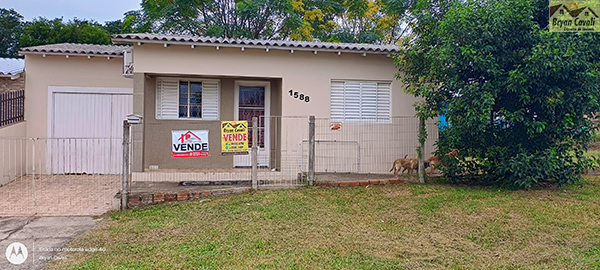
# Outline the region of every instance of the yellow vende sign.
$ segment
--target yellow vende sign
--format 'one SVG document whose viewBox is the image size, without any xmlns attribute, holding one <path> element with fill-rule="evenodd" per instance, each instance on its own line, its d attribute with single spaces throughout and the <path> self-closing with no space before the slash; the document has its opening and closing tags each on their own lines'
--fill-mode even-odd
<svg viewBox="0 0 600 270">
<path fill-rule="evenodd" d="M 241 155 L 248 154 L 248 125 L 247 121 L 221 121 L 221 142 L 222 150 L 221 148 L 222 155 Z"/>
<path fill-rule="evenodd" d="M 600 0 L 561 1 L 553 0 L 549 0 L 549 32 L 600 32 Z"/>
</svg>

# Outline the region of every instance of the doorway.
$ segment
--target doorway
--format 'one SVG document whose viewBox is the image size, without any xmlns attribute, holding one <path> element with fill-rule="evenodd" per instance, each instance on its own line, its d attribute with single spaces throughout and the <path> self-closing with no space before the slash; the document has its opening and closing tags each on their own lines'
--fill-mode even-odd
<svg viewBox="0 0 600 270">
<path fill-rule="evenodd" d="M 234 120 L 239 121 L 248 121 L 249 131 L 249 146 L 252 146 L 252 117 L 258 117 L 258 167 L 268 167 L 270 155 L 270 136 L 269 132 L 270 128 L 270 83 L 265 81 L 235 81 L 234 105 L 235 103 Z M 234 167 L 252 167 L 251 160 L 252 149 L 249 149 L 249 155 L 244 155 L 234 156 Z"/>
</svg>

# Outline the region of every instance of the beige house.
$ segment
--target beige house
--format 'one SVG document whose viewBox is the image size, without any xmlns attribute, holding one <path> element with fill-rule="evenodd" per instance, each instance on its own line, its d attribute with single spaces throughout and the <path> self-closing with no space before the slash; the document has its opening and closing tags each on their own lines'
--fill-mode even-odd
<svg viewBox="0 0 600 270">
<path fill-rule="evenodd" d="M 121 137 L 124 116 L 133 113 L 143 116 L 143 123 L 133 127 L 133 170 L 140 178 L 145 173 L 195 171 L 230 171 L 250 166 L 249 155 L 222 155 L 221 150 L 221 121 L 250 119 L 254 116 L 260 117 L 259 152 L 259 166 L 274 174 L 278 173 L 295 178 L 299 166 L 304 166 L 302 159 L 306 134 L 307 116 L 314 115 L 326 125 L 342 125 L 344 132 L 355 134 L 375 130 L 379 132 L 352 139 L 363 154 L 373 148 L 373 141 L 384 135 L 402 137 L 402 142 L 390 142 L 387 151 L 364 166 L 353 170 L 357 172 L 388 172 L 392 160 L 402 153 L 414 153 L 417 135 L 413 125 L 404 133 L 393 126 L 397 118 L 413 119 L 415 98 L 404 93 L 402 84 L 394 78 L 397 71 L 391 55 L 399 51 L 395 45 L 346 44 L 340 43 L 248 40 L 150 34 L 124 34 L 112 36 L 113 43 L 126 46 L 60 44 L 23 48 L 20 53 L 25 56 L 27 76 L 26 81 L 28 99 L 26 105 L 26 137 Z M 173 158 L 173 131 L 194 131 L 205 131 L 210 149 L 207 157 L 189 158 Z M 433 151 L 432 143 L 437 137 L 437 128 L 431 129 L 426 151 Z M 349 141 L 347 136 L 340 132 L 327 137 L 333 142 Z M 342 150 L 347 157 L 356 155 L 353 146 Z"/>
</svg>

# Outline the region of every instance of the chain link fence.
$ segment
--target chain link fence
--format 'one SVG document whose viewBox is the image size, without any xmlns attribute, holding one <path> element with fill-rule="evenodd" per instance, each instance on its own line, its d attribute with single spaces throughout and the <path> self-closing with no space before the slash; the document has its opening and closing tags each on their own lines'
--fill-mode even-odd
<svg viewBox="0 0 600 270">
<path fill-rule="evenodd" d="M 0 138 L 0 199 L 0 216 L 31 215 L 78 215 L 101 214 L 113 208 L 113 201 L 115 194 L 121 189 L 122 161 L 122 139 L 118 138 Z"/>
</svg>

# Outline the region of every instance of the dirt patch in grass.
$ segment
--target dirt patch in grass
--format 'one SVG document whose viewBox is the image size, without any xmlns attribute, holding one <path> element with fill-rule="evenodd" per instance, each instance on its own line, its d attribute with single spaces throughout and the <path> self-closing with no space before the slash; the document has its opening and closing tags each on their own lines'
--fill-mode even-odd
<svg viewBox="0 0 600 270">
<path fill-rule="evenodd" d="M 596 141 L 598 142 L 592 142 L 589 147 L 588 149 L 589 151 L 593 151 L 597 152 L 600 151 L 600 142 Z"/>
<path fill-rule="evenodd" d="M 71 247 L 105 247 L 105 252 L 63 254 L 68 259 L 51 262 L 49 269 L 242 269 L 255 268 L 286 269 L 594 269 L 600 266 L 600 177 L 587 177 L 582 185 L 522 192 L 492 188 L 475 188 L 436 184 L 418 185 L 414 184 L 347 188 L 312 188 L 256 192 L 198 202 L 174 203 L 137 209 L 107 216 L 99 227 L 74 241 Z"/>
</svg>

